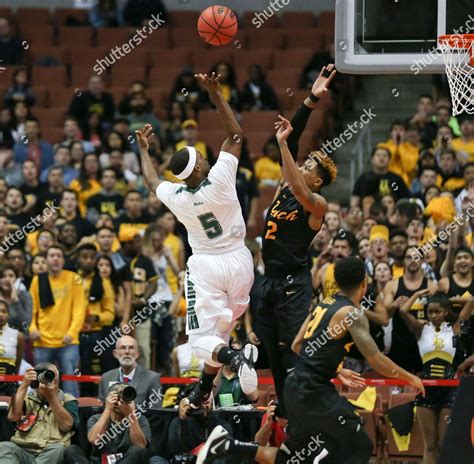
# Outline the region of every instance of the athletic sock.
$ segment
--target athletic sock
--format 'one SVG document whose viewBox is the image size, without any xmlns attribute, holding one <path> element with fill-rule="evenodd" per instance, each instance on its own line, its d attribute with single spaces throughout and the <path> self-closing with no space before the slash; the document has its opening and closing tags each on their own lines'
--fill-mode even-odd
<svg viewBox="0 0 474 464">
<path fill-rule="evenodd" d="M 213 386 L 213 382 L 217 374 L 211 374 L 205 373 L 204 370 L 198 384 L 201 391 L 201 392 L 206 393 L 210 393 L 212 390 Z"/>
<path fill-rule="evenodd" d="M 234 350 L 228 347 L 222 347 L 219 351 L 217 355 L 217 361 L 227 366 L 231 364 L 232 360 L 239 355 L 239 351 Z"/>
<path fill-rule="evenodd" d="M 243 442 L 234 439 L 230 437 L 229 442 L 228 448 L 229 454 L 242 456 L 250 459 L 255 460 L 259 445 L 255 443 Z"/>
</svg>

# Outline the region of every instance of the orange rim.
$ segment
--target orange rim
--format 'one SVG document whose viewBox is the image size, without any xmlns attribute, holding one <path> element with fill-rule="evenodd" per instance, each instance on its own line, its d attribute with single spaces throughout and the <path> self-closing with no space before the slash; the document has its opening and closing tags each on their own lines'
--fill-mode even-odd
<svg viewBox="0 0 474 464">
<path fill-rule="evenodd" d="M 457 34 L 459 35 L 453 34 L 455 35 L 443 35 L 438 38 L 439 42 L 443 44 L 447 45 L 453 48 L 462 49 L 468 49 L 472 46 L 472 42 L 474 42 L 474 34 Z"/>
</svg>

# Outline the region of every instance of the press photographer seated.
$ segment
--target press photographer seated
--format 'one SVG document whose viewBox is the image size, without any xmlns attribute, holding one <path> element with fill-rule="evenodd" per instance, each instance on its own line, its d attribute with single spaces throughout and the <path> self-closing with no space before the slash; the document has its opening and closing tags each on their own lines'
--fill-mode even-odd
<svg viewBox="0 0 474 464">
<path fill-rule="evenodd" d="M 137 410 L 135 404 L 136 392 L 134 387 L 121 383 L 116 383 L 110 389 L 105 401 L 105 407 L 103 413 L 91 416 L 88 421 L 88 439 L 93 448 L 90 462 L 95 464 L 118 462 L 122 464 L 132 464 L 145 462 L 146 454 L 146 449 L 151 440 L 151 431 L 148 421 L 142 414 L 141 408 Z M 80 448 L 72 445 L 65 453 L 65 463 L 89 464 L 89 462 Z"/>
<path fill-rule="evenodd" d="M 213 396 L 211 395 L 209 400 L 203 403 L 201 407 L 197 409 L 189 403 L 187 398 L 182 399 L 179 405 L 179 417 L 174 418 L 170 425 L 168 440 L 168 450 L 174 457 L 173 463 L 178 464 L 192 462 L 190 456 L 196 455 L 199 447 L 204 443 L 214 427 L 220 425 L 230 433 L 232 429 L 231 425 L 217 416 L 212 410 L 213 402 Z M 162 462 L 159 457 L 154 457 L 150 460 L 150 464 L 161 464 Z"/>
<path fill-rule="evenodd" d="M 17 422 L 16 431 L 10 442 L 0 442 L 0 462 L 5 463 L 30 462 L 54 464 L 62 463 L 64 450 L 69 444 L 79 421 L 78 408 L 77 402 L 73 396 L 65 393 L 59 389 L 59 372 L 54 364 L 46 363 L 38 363 L 35 368 L 29 368 L 25 373 L 24 379 L 10 405 L 8 413 L 8 419 L 13 422 Z"/>
</svg>

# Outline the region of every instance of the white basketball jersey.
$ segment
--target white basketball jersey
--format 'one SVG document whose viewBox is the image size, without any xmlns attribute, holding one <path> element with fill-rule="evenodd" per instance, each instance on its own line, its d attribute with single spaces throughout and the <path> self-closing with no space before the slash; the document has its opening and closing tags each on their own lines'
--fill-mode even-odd
<svg viewBox="0 0 474 464">
<path fill-rule="evenodd" d="M 221 151 L 216 163 L 211 169 L 207 178 L 194 188 L 187 187 L 186 185 L 167 182 L 161 182 L 156 191 L 157 196 L 173 213 L 186 228 L 188 233 L 188 240 L 194 253 L 220 253 L 234 250 L 244 245 L 244 240 L 246 233 L 245 224 L 236 191 L 236 175 L 238 167 L 238 158 L 229 153 Z"/>
</svg>

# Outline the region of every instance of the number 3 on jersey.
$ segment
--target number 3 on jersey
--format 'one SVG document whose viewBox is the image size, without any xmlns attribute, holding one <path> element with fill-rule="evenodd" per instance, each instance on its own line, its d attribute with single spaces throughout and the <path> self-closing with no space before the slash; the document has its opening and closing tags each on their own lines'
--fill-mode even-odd
<svg viewBox="0 0 474 464">
<path fill-rule="evenodd" d="M 277 225 L 276 223 L 272 221 L 268 221 L 267 223 L 268 229 L 265 235 L 265 239 L 274 240 L 276 239 L 276 236 L 274 234 L 277 230 Z"/>
<path fill-rule="evenodd" d="M 322 318 L 326 312 L 328 308 L 322 308 L 321 306 L 317 306 L 313 312 L 312 317 L 307 326 L 307 327 L 306 331 L 304 335 L 304 339 L 310 338 L 320 323 Z"/>
<path fill-rule="evenodd" d="M 209 212 L 198 216 L 199 221 L 200 221 L 206 235 L 210 239 L 215 239 L 223 234 L 223 230 L 219 222 L 215 216 L 212 212 Z"/>
</svg>

